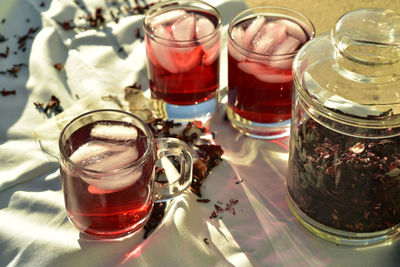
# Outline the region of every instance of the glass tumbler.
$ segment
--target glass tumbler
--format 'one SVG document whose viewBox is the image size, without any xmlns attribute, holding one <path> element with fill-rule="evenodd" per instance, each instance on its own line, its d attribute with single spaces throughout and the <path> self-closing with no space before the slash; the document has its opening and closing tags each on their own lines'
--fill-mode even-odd
<svg viewBox="0 0 400 267">
<path fill-rule="evenodd" d="M 147 56 L 147 67 L 152 97 L 155 101 L 155 109 L 159 117 L 177 121 L 184 121 L 199 120 L 205 122 L 209 120 L 216 111 L 218 104 L 219 74 L 220 58 L 221 17 L 218 11 L 210 5 L 202 1 L 180 0 L 173 0 L 159 3 L 150 8 L 146 14 L 143 23 Z"/>
<path fill-rule="evenodd" d="M 267 6 L 248 9 L 238 14 L 230 23 L 228 31 L 228 98 L 227 115 L 232 125 L 240 131 L 249 136 L 264 139 L 271 139 L 283 137 L 289 134 L 293 88 L 292 77 L 292 65 L 293 59 L 300 47 L 314 36 L 314 26 L 306 17 L 295 11 L 284 8 Z"/>
</svg>

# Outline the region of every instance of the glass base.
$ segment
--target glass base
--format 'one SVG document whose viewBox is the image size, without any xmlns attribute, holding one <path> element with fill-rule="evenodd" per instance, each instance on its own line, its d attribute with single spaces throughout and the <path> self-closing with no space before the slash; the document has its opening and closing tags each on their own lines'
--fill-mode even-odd
<svg viewBox="0 0 400 267">
<path fill-rule="evenodd" d="M 290 130 L 290 125 L 291 119 L 278 123 L 260 123 L 251 121 L 246 119 L 242 117 L 236 113 L 227 105 L 227 115 L 229 120 L 234 128 L 235 128 L 247 136 L 259 139 L 268 139 L 266 140 L 276 139 L 284 137 L 289 136 Z"/>
<path fill-rule="evenodd" d="M 146 217 L 139 221 L 135 224 L 126 229 L 118 231 L 110 232 L 103 232 L 91 229 L 89 229 L 85 226 L 80 224 L 77 220 L 75 220 L 67 213 L 68 220 L 80 231 L 81 238 L 85 238 L 87 240 L 115 241 L 121 241 L 130 238 L 140 231 L 150 218 L 152 211 L 153 207 L 146 216 Z"/>
<path fill-rule="evenodd" d="M 307 229 L 314 234 L 319 237 L 339 245 L 354 246 L 362 247 L 375 245 L 379 245 L 383 246 L 392 244 L 392 242 L 400 236 L 400 226 L 392 227 L 388 229 L 380 231 L 375 232 L 363 233 L 358 233 L 339 230 L 334 229 L 321 224 L 307 216 L 295 203 L 291 197 L 289 193 L 287 193 L 287 200 L 289 207 L 291 211 L 295 216 L 305 227 Z"/>
<path fill-rule="evenodd" d="M 212 118 L 216 111 L 218 106 L 218 97 L 216 96 L 203 102 L 191 105 L 178 105 L 167 103 L 161 100 L 153 98 L 154 106 L 157 117 L 166 120 L 173 120 L 177 122 L 200 121 L 205 123 Z"/>
</svg>

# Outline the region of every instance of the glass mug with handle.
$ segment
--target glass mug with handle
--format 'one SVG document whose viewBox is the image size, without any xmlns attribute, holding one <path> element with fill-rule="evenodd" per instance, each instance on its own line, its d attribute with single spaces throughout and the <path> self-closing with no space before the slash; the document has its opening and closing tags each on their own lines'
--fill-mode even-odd
<svg viewBox="0 0 400 267">
<path fill-rule="evenodd" d="M 65 126 L 60 135 L 59 141 L 60 157 L 60 170 L 66 210 L 70 221 L 84 234 L 92 238 L 103 239 L 119 239 L 130 235 L 143 227 L 150 215 L 155 202 L 172 198 L 182 193 L 190 184 L 192 180 L 192 159 L 190 148 L 183 141 L 173 138 L 161 138 L 155 139 L 149 127 L 137 117 L 124 111 L 106 109 L 91 111 L 78 116 Z M 169 166 L 175 176 L 168 179 L 168 184 L 164 181 L 158 181 L 155 175 L 155 167 L 157 162 L 165 157 L 169 163 Z M 169 160 L 169 156 L 180 159 L 180 170 L 177 170 Z"/>
</svg>

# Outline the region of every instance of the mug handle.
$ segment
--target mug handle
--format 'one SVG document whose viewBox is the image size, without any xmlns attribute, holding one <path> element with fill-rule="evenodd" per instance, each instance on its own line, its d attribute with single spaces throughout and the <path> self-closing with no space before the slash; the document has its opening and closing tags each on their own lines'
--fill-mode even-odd
<svg viewBox="0 0 400 267">
<path fill-rule="evenodd" d="M 180 194 L 188 188 L 192 181 L 193 161 L 190 147 L 184 142 L 176 138 L 157 138 L 158 147 L 157 152 L 157 163 L 161 162 L 166 174 L 163 181 L 160 175 L 155 175 L 155 201 L 158 202 L 169 200 Z M 175 165 L 168 159 L 171 155 L 180 159 L 179 164 L 179 173 Z"/>
</svg>

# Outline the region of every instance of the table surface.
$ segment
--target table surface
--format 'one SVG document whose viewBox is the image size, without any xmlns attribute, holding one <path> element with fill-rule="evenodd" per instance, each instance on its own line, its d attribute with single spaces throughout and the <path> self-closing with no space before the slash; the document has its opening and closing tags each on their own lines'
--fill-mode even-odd
<svg viewBox="0 0 400 267">
<path fill-rule="evenodd" d="M 192 192 L 188 192 L 169 203 L 164 218 L 159 226 L 147 239 L 143 239 L 143 231 L 124 241 L 101 242 L 84 238 L 68 221 L 64 206 L 57 157 L 53 157 L 57 149 L 56 139 L 61 126 L 74 115 L 88 109 L 119 106 L 124 99 L 120 97 L 125 86 L 136 82 L 144 85 L 148 83 L 146 78 L 144 45 L 138 36 L 135 40 L 135 31 L 141 24 L 141 16 L 124 17 L 119 24 L 109 23 L 102 31 L 67 32 L 60 28 L 59 21 L 67 21 L 80 10 L 75 3 L 86 3 L 89 9 L 111 1 L 93 0 L 72 1 L 68 0 L 0 0 L 0 33 L 9 40 L 0 43 L 0 53 L 8 54 L 0 58 L 0 128 L 0 266 L 364 266 L 400 266 L 400 245 L 398 241 L 389 245 L 359 248 L 336 245 L 314 236 L 303 227 L 289 210 L 286 200 L 285 179 L 288 155 L 288 138 L 266 141 L 249 138 L 239 133 L 226 121 L 223 103 L 209 125 L 217 143 L 224 149 L 223 162 L 212 170 L 202 189 L 204 198 L 210 199 L 210 203 L 200 203 Z M 351 9 L 368 6 L 389 7 L 399 10 L 400 0 L 319 1 L 299 0 L 276 1 L 248 0 L 247 5 L 278 5 L 295 9 L 303 13 L 313 21 L 319 34 L 329 30 L 340 15 Z M 224 15 L 224 32 L 227 20 L 247 6 L 240 0 L 210 0 Z M 52 94 L 60 99 L 64 111 L 58 116 L 38 112 L 37 103 L 47 103 Z M 216 206 L 228 204 L 231 199 L 238 200 L 234 213 L 226 211 L 217 218 L 209 218 Z M 117 53 L 118 48 L 115 43 L 123 44 L 126 54 Z M 54 63 L 63 63 L 63 71 L 55 70 Z M 222 67 L 226 67 L 226 45 L 223 49 L 223 62 Z M 134 1 L 119 0 L 133 5 Z M 222 83 L 226 83 L 226 77 L 222 77 Z"/>
</svg>

